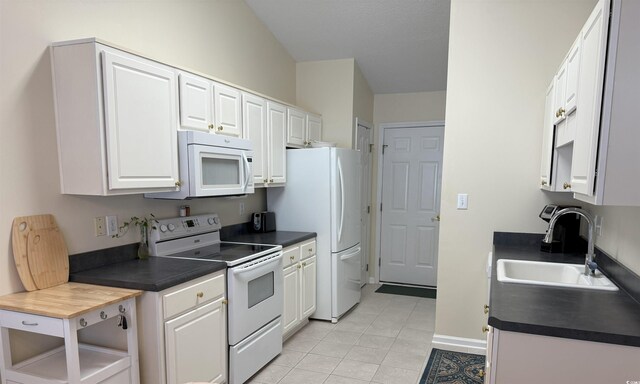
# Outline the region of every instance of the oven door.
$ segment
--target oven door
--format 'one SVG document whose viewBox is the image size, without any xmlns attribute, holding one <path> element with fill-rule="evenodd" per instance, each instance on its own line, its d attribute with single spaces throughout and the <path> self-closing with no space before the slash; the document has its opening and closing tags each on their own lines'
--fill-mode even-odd
<svg viewBox="0 0 640 384">
<path fill-rule="evenodd" d="M 228 269 L 228 292 L 229 298 L 228 327 L 229 345 L 235 345 L 282 314 L 283 300 L 282 251 L 259 258 Z"/>
<path fill-rule="evenodd" d="M 190 197 L 196 197 L 230 195 L 240 195 L 254 192 L 252 168 L 252 152 L 238 149 L 203 145 L 194 144 L 188 145 Z"/>
</svg>

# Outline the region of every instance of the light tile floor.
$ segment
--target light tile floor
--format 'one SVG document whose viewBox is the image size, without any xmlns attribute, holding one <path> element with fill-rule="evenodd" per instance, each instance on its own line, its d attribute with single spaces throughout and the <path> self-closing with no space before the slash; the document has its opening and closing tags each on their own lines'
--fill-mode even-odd
<svg viewBox="0 0 640 384">
<path fill-rule="evenodd" d="M 321 384 L 364 384 L 368 383 L 399 384 L 414 384 L 418 382 L 430 353 L 435 321 L 436 300 L 405 296 L 376 293 L 377 285 L 366 285 L 362 291 L 361 303 L 336 324 L 328 322 L 312 320 L 306 326 L 285 342 L 282 353 L 253 377 L 249 382 L 263 384 Z"/>
</svg>

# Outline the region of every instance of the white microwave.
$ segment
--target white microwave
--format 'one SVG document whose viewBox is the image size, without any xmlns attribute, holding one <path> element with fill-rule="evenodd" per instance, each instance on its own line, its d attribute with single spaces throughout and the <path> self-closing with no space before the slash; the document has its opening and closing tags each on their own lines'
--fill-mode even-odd
<svg viewBox="0 0 640 384">
<path fill-rule="evenodd" d="M 252 162 L 253 155 L 251 142 L 245 139 L 194 131 L 178 131 L 178 146 L 180 183 L 175 192 L 149 193 L 144 196 L 148 198 L 175 199 L 239 195 L 254 193 Z"/>
</svg>

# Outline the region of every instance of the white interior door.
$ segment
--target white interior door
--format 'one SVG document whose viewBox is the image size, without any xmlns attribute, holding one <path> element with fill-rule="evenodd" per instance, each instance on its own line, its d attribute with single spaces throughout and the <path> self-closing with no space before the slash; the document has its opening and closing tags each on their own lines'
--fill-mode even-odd
<svg viewBox="0 0 640 384">
<path fill-rule="evenodd" d="M 444 134 L 444 126 L 433 127 L 387 128 L 384 133 L 382 196 L 382 216 L 380 281 L 387 282 L 431 286 L 437 286 L 437 259 L 443 138 Z"/>
<path fill-rule="evenodd" d="M 361 245 L 362 251 L 361 274 L 361 286 L 367 283 L 368 268 L 370 251 L 370 222 L 371 200 L 371 167 L 372 155 L 370 146 L 372 139 L 372 129 L 368 124 L 361 122 L 357 122 L 357 134 L 356 149 L 360 151 L 361 161 L 361 220 Z"/>
</svg>

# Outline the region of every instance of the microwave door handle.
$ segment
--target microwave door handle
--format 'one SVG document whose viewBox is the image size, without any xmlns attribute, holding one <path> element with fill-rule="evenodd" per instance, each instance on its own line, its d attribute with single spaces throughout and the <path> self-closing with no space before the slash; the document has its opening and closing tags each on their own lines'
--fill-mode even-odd
<svg viewBox="0 0 640 384">
<path fill-rule="evenodd" d="M 341 204 L 340 219 L 338 230 L 338 243 L 340 243 L 343 232 L 344 218 L 345 193 L 344 188 L 344 178 L 340 159 L 338 156 L 337 162 L 340 185 Z"/>
<path fill-rule="evenodd" d="M 243 191 L 246 192 L 251 177 L 250 166 L 246 155 L 243 151 L 242 156 L 243 162 L 245 170 L 245 177 L 244 184 L 242 188 Z"/>
</svg>

